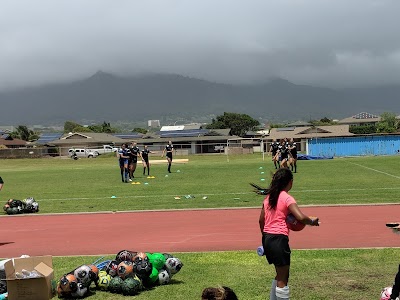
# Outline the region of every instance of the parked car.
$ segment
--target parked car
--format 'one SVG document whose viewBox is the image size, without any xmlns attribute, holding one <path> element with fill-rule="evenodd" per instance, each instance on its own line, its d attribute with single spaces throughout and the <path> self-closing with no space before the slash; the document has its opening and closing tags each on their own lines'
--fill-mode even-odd
<svg viewBox="0 0 400 300">
<path fill-rule="evenodd" d="M 80 148 L 76 148 L 74 149 L 69 149 L 68 152 L 69 156 L 72 157 L 73 157 L 75 152 L 76 156 L 76 157 L 81 158 L 85 157 L 86 158 L 94 158 L 98 156 L 98 153 L 91 151 L 93 150 Z"/>
<path fill-rule="evenodd" d="M 108 145 L 103 145 L 102 147 L 94 148 L 87 149 L 95 153 L 97 153 L 97 155 L 102 154 L 116 152 L 119 150 L 117 149 L 119 148 Z"/>
</svg>

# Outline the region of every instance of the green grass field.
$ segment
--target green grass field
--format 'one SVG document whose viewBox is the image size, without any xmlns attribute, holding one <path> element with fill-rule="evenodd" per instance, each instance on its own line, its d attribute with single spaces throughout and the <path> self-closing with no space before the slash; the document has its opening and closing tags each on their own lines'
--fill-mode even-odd
<svg viewBox="0 0 400 300">
<path fill-rule="evenodd" d="M 40 213 L 50 213 L 96 211 L 116 211 L 154 209 L 174 209 L 260 206 L 262 198 L 252 193 L 249 182 L 267 186 L 274 170 L 269 156 L 263 162 L 260 155 L 229 156 L 229 163 L 225 155 L 216 156 L 190 156 L 188 164 L 173 164 L 173 174 L 166 173 L 166 164 L 154 164 L 150 173 L 157 178 L 149 179 L 142 175 L 142 166 L 138 165 L 135 179 L 140 185 L 125 184 L 121 182 L 118 165 L 115 157 L 101 157 L 94 159 L 82 159 L 75 161 L 68 159 L 40 159 L 0 160 L 0 174 L 6 183 L 1 193 L 1 199 L 15 198 L 20 199 L 32 196 L 40 203 Z M 298 171 L 295 175 L 294 187 L 291 192 L 301 205 L 398 202 L 400 191 L 400 170 L 399 157 L 384 157 L 354 158 L 298 162 Z M 186 199 L 182 196 L 194 194 L 195 199 Z M 180 195 L 180 200 L 173 199 Z M 111 199 L 112 195 L 118 198 Z"/>
<path fill-rule="evenodd" d="M 136 181 L 141 185 L 125 184 L 121 182 L 118 165 L 115 158 L 105 156 L 94 159 L 36 159 L 0 160 L 0 174 L 6 183 L 0 194 L 0 201 L 6 202 L 9 198 L 21 199 L 32 196 L 40 203 L 40 213 L 68 213 L 88 211 L 117 211 L 155 209 L 178 209 L 232 207 L 260 207 L 263 198 L 252 193 L 250 181 L 267 187 L 274 168 L 269 156 L 263 161 L 261 155 L 228 156 L 216 155 L 212 156 L 189 156 L 188 164 L 173 164 L 171 175 L 166 172 L 166 164 L 154 164 L 150 173 L 157 178 L 150 179 L 142 175 L 142 166 L 138 165 Z M 364 249 L 354 250 L 293 251 L 290 284 L 293 299 L 379 299 L 379 290 L 393 281 L 399 263 L 400 249 Z M 397 203 L 400 197 L 400 170 L 399 157 L 368 157 L 298 162 L 298 173 L 294 174 L 294 186 L 291 192 L 300 205 L 382 203 Z M 141 293 L 133 299 L 199 299 L 203 287 L 221 284 L 230 286 L 238 293 L 239 299 L 267 299 L 274 269 L 252 251 L 241 252 L 175 253 L 186 265 L 174 278 L 172 284 Z M 96 257 L 54 257 L 54 264 L 57 278 L 81 264 L 93 261 Z M 87 299 L 126 299 L 126 297 L 103 292 L 96 292 Z M 184 199 L 189 194 L 196 197 L 192 199 Z M 178 201 L 175 196 L 182 197 Z"/>
</svg>

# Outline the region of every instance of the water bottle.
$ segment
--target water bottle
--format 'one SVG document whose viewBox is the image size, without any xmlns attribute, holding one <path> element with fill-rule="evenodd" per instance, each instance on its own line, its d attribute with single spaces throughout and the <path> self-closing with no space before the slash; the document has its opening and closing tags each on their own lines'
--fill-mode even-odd
<svg viewBox="0 0 400 300">
<path fill-rule="evenodd" d="M 0 294 L 0 300 L 4 300 L 8 299 L 8 293 L 2 293 L 4 294 Z"/>
<path fill-rule="evenodd" d="M 264 254 L 264 250 L 263 246 L 259 246 L 257 249 L 257 253 L 259 256 L 263 256 Z"/>
</svg>

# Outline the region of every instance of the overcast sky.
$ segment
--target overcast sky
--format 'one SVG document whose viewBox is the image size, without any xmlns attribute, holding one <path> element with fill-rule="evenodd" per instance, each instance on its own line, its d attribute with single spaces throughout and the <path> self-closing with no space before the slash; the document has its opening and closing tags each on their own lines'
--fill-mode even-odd
<svg viewBox="0 0 400 300">
<path fill-rule="evenodd" d="M 336 87 L 400 83 L 400 0 L 33 0 L 0 0 L 0 89 L 54 82 L 60 82 L 85 78 L 100 70 L 120 75 L 130 75 L 146 72 L 175 73 L 220 82 L 244 83 L 265 81 L 272 77 L 281 77 L 296 83 Z"/>
</svg>

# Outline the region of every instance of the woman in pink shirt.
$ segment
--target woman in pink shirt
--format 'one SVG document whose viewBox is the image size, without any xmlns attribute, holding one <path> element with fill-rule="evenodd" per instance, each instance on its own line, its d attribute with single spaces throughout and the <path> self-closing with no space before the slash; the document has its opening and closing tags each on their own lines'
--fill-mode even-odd
<svg viewBox="0 0 400 300">
<path fill-rule="evenodd" d="M 293 183 L 293 174 L 288 168 L 280 168 L 274 174 L 270 185 L 267 189 L 263 189 L 255 185 L 257 194 L 267 195 L 264 200 L 259 220 L 260 229 L 262 234 L 262 243 L 267 260 L 269 264 L 274 264 L 276 272 L 276 276 L 272 283 L 270 298 L 274 300 L 289 299 L 290 294 L 288 284 L 289 275 L 291 250 L 289 246 L 289 230 L 286 222 L 287 214 L 292 213 L 296 219 L 304 224 L 315 226 L 319 226 L 319 218 L 311 218 L 302 213 L 297 204 L 295 199 L 288 193 L 292 187 Z"/>
</svg>

